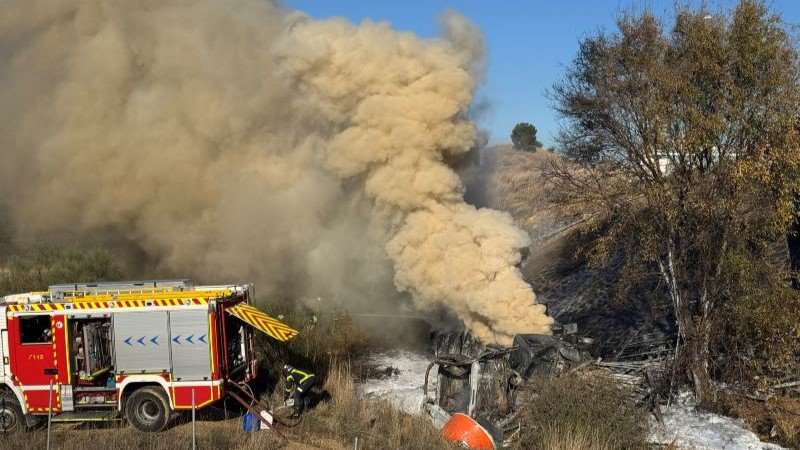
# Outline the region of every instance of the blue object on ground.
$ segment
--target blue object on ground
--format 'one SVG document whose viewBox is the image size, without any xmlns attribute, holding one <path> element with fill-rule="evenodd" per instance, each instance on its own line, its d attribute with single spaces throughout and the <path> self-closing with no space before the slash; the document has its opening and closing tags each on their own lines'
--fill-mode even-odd
<svg viewBox="0 0 800 450">
<path fill-rule="evenodd" d="M 251 412 L 247 412 L 243 417 L 243 432 L 252 432 L 259 431 L 260 427 L 260 421 L 256 414 Z"/>
</svg>

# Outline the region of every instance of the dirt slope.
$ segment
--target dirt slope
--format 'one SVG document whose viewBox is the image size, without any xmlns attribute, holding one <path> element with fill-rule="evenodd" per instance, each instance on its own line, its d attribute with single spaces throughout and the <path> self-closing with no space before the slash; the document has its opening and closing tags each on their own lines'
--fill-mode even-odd
<svg viewBox="0 0 800 450">
<path fill-rule="evenodd" d="M 579 225 L 575 217 L 565 218 L 561 211 L 547 200 L 543 172 L 548 164 L 559 159 L 558 155 L 542 149 L 534 153 L 514 151 L 509 144 L 486 148 L 481 155 L 482 182 L 485 187 L 485 205 L 509 212 L 518 224 L 530 233 L 532 240 L 528 255 L 522 267 L 525 277 L 533 286 L 539 301 L 548 305 L 548 312 L 562 323 L 577 322 L 581 331 L 596 339 L 598 353 L 607 357 L 618 353 L 628 344 L 645 339 L 663 339 L 671 334 L 671 324 L 667 312 L 640 298 L 618 297 L 615 282 L 615 267 L 592 268 L 577 257 L 573 232 Z"/>
</svg>

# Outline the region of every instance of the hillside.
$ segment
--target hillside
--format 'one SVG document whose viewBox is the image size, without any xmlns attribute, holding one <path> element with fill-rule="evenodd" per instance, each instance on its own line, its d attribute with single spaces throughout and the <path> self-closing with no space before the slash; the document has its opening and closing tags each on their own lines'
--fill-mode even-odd
<svg viewBox="0 0 800 450">
<path fill-rule="evenodd" d="M 642 341 L 662 340 L 673 333 L 667 312 L 653 303 L 629 300 L 642 300 L 620 295 L 614 282 L 617 268 L 614 264 L 602 268 L 592 267 L 577 256 L 574 231 L 580 226 L 581 217 L 569 217 L 549 202 L 543 172 L 548 165 L 560 158 L 558 154 L 543 150 L 533 153 L 514 151 L 509 144 L 486 148 L 482 153 L 481 166 L 486 193 L 486 206 L 509 212 L 518 224 L 530 234 L 532 243 L 522 269 L 527 281 L 531 283 L 540 302 L 548 305 L 549 313 L 561 323 L 577 322 L 581 333 L 588 335 L 596 340 L 597 352 L 604 356 L 620 354 L 629 346 Z"/>
</svg>

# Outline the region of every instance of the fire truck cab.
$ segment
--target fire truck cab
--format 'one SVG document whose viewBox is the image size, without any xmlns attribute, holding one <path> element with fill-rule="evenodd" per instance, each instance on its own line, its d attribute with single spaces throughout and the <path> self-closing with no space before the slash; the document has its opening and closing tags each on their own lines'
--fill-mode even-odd
<svg viewBox="0 0 800 450">
<path fill-rule="evenodd" d="M 252 327 L 258 329 L 281 341 L 293 338 L 297 331 L 250 306 L 251 285 L 196 286 L 189 280 L 57 285 L 46 291 L 0 297 L 0 431 L 17 431 L 26 429 L 49 415 L 53 421 L 91 421 L 123 418 L 141 431 L 159 431 L 165 428 L 176 411 L 205 407 L 221 399 L 229 392 L 238 399 L 251 390 L 244 385 L 256 376 L 257 362 L 253 347 Z"/>
</svg>

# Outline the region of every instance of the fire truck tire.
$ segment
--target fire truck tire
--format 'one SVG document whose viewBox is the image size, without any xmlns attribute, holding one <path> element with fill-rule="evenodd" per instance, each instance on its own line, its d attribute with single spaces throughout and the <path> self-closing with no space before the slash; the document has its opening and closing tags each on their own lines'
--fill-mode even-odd
<svg viewBox="0 0 800 450">
<path fill-rule="evenodd" d="M 5 393 L 0 393 L 0 433 L 11 433 L 25 431 L 27 428 L 26 420 L 18 401 L 13 394 Z"/>
<path fill-rule="evenodd" d="M 144 432 L 158 432 L 163 430 L 168 425 L 171 414 L 168 397 L 161 387 L 147 386 L 134 391 L 127 400 L 125 404 L 125 416 L 128 422 L 135 428 Z"/>
</svg>

